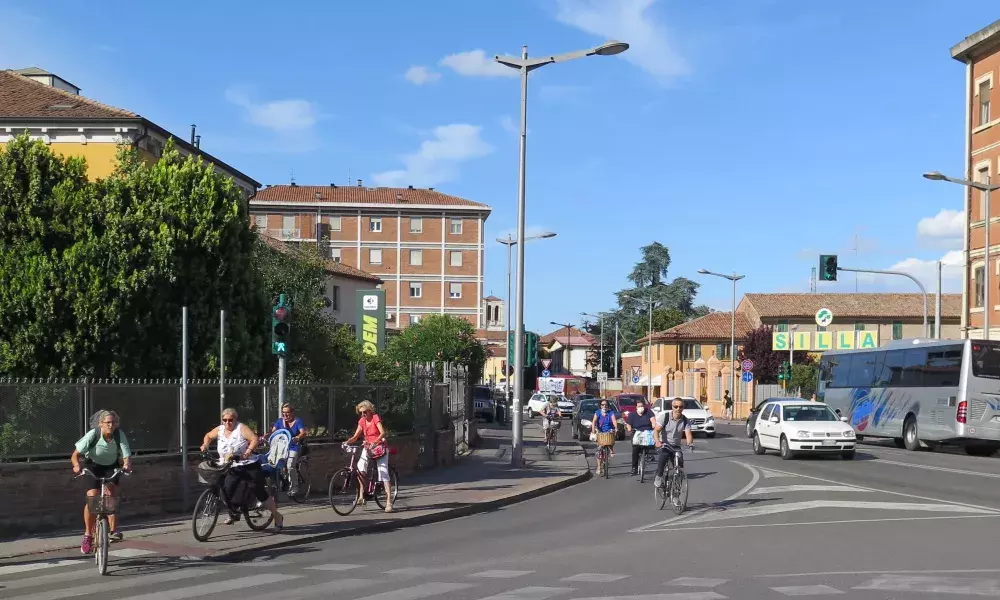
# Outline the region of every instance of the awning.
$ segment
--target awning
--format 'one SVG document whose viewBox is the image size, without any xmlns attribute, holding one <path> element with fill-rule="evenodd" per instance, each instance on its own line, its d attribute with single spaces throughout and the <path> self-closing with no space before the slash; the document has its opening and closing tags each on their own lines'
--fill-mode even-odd
<svg viewBox="0 0 1000 600">
<path fill-rule="evenodd" d="M 640 378 L 638 386 L 645 387 L 649 385 L 649 380 L 648 376 L 644 376 Z M 653 378 L 652 382 L 652 386 L 660 386 L 661 382 L 662 376 L 658 375 Z"/>
</svg>

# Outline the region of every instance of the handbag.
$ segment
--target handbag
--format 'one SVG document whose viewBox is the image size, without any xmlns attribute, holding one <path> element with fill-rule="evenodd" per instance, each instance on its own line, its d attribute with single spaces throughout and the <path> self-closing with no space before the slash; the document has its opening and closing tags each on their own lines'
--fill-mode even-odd
<svg viewBox="0 0 1000 600">
<path fill-rule="evenodd" d="M 382 457 L 386 454 L 387 448 L 385 442 L 380 442 L 380 443 L 372 447 L 368 450 L 370 457 L 376 460 L 380 459 Z"/>
<path fill-rule="evenodd" d="M 598 441 L 597 440 L 597 434 L 592 432 L 589 437 L 589 441 L 594 442 Z"/>
</svg>

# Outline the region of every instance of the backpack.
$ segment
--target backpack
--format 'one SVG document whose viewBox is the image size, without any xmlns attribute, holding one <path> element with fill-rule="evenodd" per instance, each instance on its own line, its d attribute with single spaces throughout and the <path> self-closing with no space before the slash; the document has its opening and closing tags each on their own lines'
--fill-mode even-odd
<svg viewBox="0 0 1000 600">
<path fill-rule="evenodd" d="M 87 449 L 86 454 L 92 453 L 101 438 L 100 427 L 98 420 L 101 414 L 100 410 L 91 417 L 91 423 L 92 430 L 95 430 L 95 436 Z M 113 439 L 118 448 L 119 456 L 121 453 L 121 429 L 116 429 L 113 434 Z"/>
</svg>

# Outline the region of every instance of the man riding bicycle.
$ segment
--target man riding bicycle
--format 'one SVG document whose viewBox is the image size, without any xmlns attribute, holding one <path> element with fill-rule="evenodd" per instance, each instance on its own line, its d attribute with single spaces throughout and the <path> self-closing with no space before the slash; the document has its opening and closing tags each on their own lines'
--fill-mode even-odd
<svg viewBox="0 0 1000 600">
<path fill-rule="evenodd" d="M 558 405 L 558 400 L 556 396 L 550 396 L 548 402 L 542 410 L 542 419 L 541 423 L 545 436 L 546 443 L 548 443 L 551 437 L 554 433 L 560 417 Z"/>
<path fill-rule="evenodd" d="M 672 402 L 670 411 L 664 411 L 656 416 L 654 429 L 656 438 L 655 443 L 656 447 L 660 448 L 654 482 L 655 487 L 662 487 L 662 480 L 668 461 L 672 461 L 676 453 L 677 455 L 678 466 L 683 467 L 683 454 L 680 447 L 682 438 L 686 437 L 688 448 L 693 448 L 693 436 L 691 424 L 683 414 L 684 400 L 675 397 Z"/>
</svg>

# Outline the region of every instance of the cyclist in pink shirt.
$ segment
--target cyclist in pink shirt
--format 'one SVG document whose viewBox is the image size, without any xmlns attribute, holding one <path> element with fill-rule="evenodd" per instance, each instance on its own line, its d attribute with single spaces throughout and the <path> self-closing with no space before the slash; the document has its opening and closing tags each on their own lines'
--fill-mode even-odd
<svg viewBox="0 0 1000 600">
<path fill-rule="evenodd" d="M 360 416 L 357 429 L 352 437 L 345 442 L 351 445 L 363 437 L 364 441 L 364 448 L 358 461 L 357 467 L 359 474 L 360 490 L 366 489 L 366 475 L 370 459 L 375 459 L 379 480 L 383 482 L 386 493 L 386 505 L 385 512 L 392 512 L 392 498 L 389 468 L 389 453 L 385 443 L 386 431 L 379 416 L 375 412 L 375 407 L 371 402 L 366 400 L 356 405 L 356 410 Z"/>
</svg>

